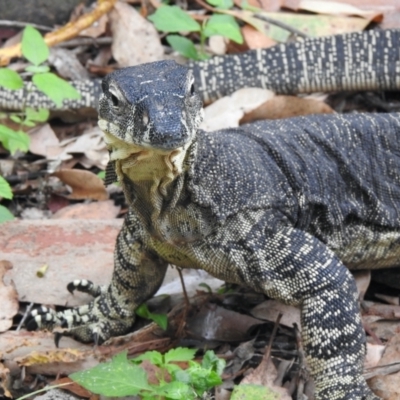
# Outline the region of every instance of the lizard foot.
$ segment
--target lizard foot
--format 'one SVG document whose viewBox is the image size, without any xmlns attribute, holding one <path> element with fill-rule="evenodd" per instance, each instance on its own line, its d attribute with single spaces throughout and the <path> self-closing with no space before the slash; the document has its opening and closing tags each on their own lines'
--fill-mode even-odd
<svg viewBox="0 0 400 400">
<path fill-rule="evenodd" d="M 126 333 L 132 325 L 135 319 L 134 313 L 130 313 L 123 309 L 118 309 L 113 312 L 107 295 L 106 288 L 96 285 L 89 281 L 83 280 L 77 280 L 70 283 L 67 287 L 70 292 L 77 290 L 88 293 L 97 297 L 92 301 L 86 305 L 63 311 L 57 312 L 52 309 L 43 306 L 31 312 L 26 322 L 26 326 L 28 331 L 40 329 L 45 329 L 52 330 L 56 327 L 64 328 L 64 332 L 55 332 L 55 340 L 57 347 L 61 336 L 70 336 L 82 342 L 93 342 L 99 345 L 111 337 Z"/>
</svg>

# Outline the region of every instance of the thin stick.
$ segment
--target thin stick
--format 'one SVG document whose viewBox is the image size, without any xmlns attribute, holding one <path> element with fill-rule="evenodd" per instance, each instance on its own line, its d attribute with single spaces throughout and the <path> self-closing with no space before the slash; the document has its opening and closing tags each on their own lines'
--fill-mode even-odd
<svg viewBox="0 0 400 400">
<path fill-rule="evenodd" d="M 181 319 L 181 321 L 177 330 L 176 335 L 178 338 L 182 336 L 183 330 L 186 324 L 186 319 L 187 315 L 190 305 L 190 303 L 186 289 L 182 273 L 182 269 L 178 267 L 177 268 L 180 279 L 184 295 L 185 300 L 185 304 L 183 312 Z"/>
<path fill-rule="evenodd" d="M 39 30 L 39 31 L 43 31 L 48 32 L 53 30 L 53 28 L 48 26 L 41 25 L 28 22 L 15 21 L 5 20 L 0 20 L 0 26 L 5 27 L 25 28 L 27 26 L 31 26 Z"/>
</svg>

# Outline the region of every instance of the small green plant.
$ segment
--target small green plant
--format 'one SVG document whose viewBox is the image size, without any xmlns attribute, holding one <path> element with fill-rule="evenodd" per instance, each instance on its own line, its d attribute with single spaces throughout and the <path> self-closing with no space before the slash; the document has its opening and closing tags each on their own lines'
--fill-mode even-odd
<svg viewBox="0 0 400 400">
<path fill-rule="evenodd" d="M 1 176 L 0 177 L 0 197 L 3 198 L 7 199 L 11 199 L 13 195 L 12 194 L 11 188 L 7 181 Z M 12 220 L 14 217 L 10 211 L 5 207 L 1 205 L 0 206 L 0 223 L 10 220 Z"/>
<path fill-rule="evenodd" d="M 175 348 L 164 354 L 155 351 L 149 351 L 132 360 L 128 360 L 126 352 L 118 354 L 109 362 L 100 364 L 88 370 L 71 374 L 70 378 L 92 392 L 98 394 L 111 397 L 117 397 L 139 395 L 142 399 L 151 400 L 165 399 L 190 400 L 200 398 L 204 392 L 222 383 L 221 375 L 225 365 L 225 361 L 217 357 L 213 351 L 206 351 L 201 364 L 193 361 L 196 350 L 185 348 Z M 159 368 L 158 379 L 158 384 L 149 383 L 146 371 L 139 365 L 146 360 Z M 187 362 L 189 367 L 185 370 L 178 366 L 176 362 Z"/>
<path fill-rule="evenodd" d="M 251 400 L 256 400 L 260 399 L 267 400 L 278 400 L 282 397 L 278 393 L 268 387 L 262 385 L 252 384 L 240 384 L 242 385 L 235 386 L 231 396 L 231 400 L 244 400 L 242 399 Z"/>
<path fill-rule="evenodd" d="M 22 55 L 31 63 L 24 70 L 32 74 L 32 81 L 35 86 L 52 100 L 60 107 L 64 99 L 76 99 L 80 98 L 80 94 L 68 83 L 51 72 L 49 67 L 43 64 L 47 61 L 49 54 L 49 49 L 39 32 L 33 27 L 27 26 L 23 32 L 21 47 Z M 49 116 L 49 111 L 45 109 L 40 109 L 36 110 L 32 108 L 27 107 L 21 112 L 9 113 L 9 118 L 15 123 L 19 125 L 18 129 L 13 129 L 3 124 L 0 124 L 0 142 L 5 149 L 9 150 L 12 155 L 19 151 L 27 152 L 29 148 L 29 137 L 23 130 L 24 127 L 33 127 L 38 123 L 46 121 Z M 0 87 L 12 90 L 17 90 L 22 88 L 24 84 L 20 75 L 16 72 L 8 68 L 0 68 Z M 12 194 L 11 189 L 7 182 L 0 176 L 0 198 L 12 199 Z M 13 218 L 12 214 L 7 210 L 4 206 L 0 205 L 0 223 Z M 3 119 L 8 115 L 1 113 L 0 119 Z"/>
<path fill-rule="evenodd" d="M 141 317 L 147 319 L 152 320 L 164 330 L 166 330 L 167 329 L 168 321 L 167 315 L 163 314 L 151 313 L 145 303 L 141 304 L 136 310 L 136 314 Z"/>
<path fill-rule="evenodd" d="M 168 35 L 166 39 L 173 49 L 188 58 L 199 60 L 207 58 L 204 48 L 205 40 L 214 35 L 220 35 L 238 43 L 243 43 L 243 38 L 238 24 L 233 16 L 222 14 L 213 14 L 202 26 L 187 13 L 177 6 L 162 5 L 157 9 L 155 13 L 148 17 L 159 31 L 168 33 L 189 32 L 198 32 L 200 35 L 200 49 L 198 50 L 192 41 L 185 37 L 177 35 Z M 217 7 L 221 11 L 231 8 L 233 4 L 232 0 L 206 0 L 211 4 Z"/>
</svg>

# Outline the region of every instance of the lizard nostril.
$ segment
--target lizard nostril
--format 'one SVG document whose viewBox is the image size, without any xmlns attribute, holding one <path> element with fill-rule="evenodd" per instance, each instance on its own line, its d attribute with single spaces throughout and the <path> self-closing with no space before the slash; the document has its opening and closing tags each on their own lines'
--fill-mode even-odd
<svg viewBox="0 0 400 400">
<path fill-rule="evenodd" d="M 145 127 L 147 125 L 149 121 L 149 117 L 147 112 L 145 110 L 142 115 L 142 122 Z"/>
</svg>

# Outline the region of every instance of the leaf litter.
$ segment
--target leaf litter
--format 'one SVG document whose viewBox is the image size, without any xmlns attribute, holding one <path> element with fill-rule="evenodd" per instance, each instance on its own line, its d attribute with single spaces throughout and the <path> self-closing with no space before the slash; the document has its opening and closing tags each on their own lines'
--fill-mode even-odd
<svg viewBox="0 0 400 400">
<path fill-rule="evenodd" d="M 289 398 L 296 393 L 304 360 L 298 357 L 298 345 L 293 324 L 299 325 L 299 310 L 235 287 L 221 293 L 215 288 L 220 283 L 185 271 L 186 278 L 194 283 L 190 286 L 191 308 L 186 310 L 178 287 L 176 270 L 169 271 L 168 301 L 160 297 L 148 302 L 154 313 L 164 308 L 169 314 L 169 329 L 165 332 L 153 323 L 144 327 L 140 318 L 136 331 L 95 348 L 64 337 L 59 350 L 54 347 L 53 335 L 45 332 L 26 332 L 24 328 L 16 330 L 29 304 L 46 304 L 57 308 L 88 303 L 88 296 L 77 294 L 71 297 L 65 289 L 66 284 L 78 276 L 107 284 L 112 272 L 112 256 L 115 238 L 126 208 L 121 190 L 114 185 L 106 191 L 97 173 L 105 168 L 109 156 L 92 112 L 86 114 L 62 115 L 30 131 L 31 142 L 28 155 L 20 154 L 0 164 L 3 174 L 12 185 L 15 200 L 6 203 L 18 217 L 28 216 L 27 210 L 37 210 L 37 218 L 52 218 L 48 220 L 19 221 L 3 226 L 0 238 L 7 245 L 2 249 L 5 260 L 0 263 L 3 282 L 0 288 L 2 305 L 0 351 L 2 363 L 0 367 L 1 387 L 6 397 L 17 396 L 16 383 L 26 390 L 37 374 L 53 376 L 66 374 L 96 365 L 124 349 L 132 356 L 150 349 L 164 350 L 189 340 L 197 348 L 212 348 L 228 361 L 223 384 L 216 394 L 218 400 L 231 393 L 237 379 L 245 376 L 244 393 L 262 386 L 279 393 L 280 398 Z M 103 15 L 91 26 L 71 37 L 77 44 L 68 46 L 69 50 L 54 49 L 50 61 L 61 77 L 71 77 L 70 72 L 81 71 L 78 76 L 97 75 L 101 76 L 115 68 L 168 57 L 178 58 L 174 52 L 165 53 L 165 45 L 151 23 L 143 17 L 153 12 L 143 6 L 138 13 L 129 3 L 117 2 L 110 13 Z M 398 341 L 400 329 L 398 295 L 371 282 L 371 274 L 356 277 L 362 301 L 363 321 L 368 333 L 366 373 L 374 390 L 385 399 L 397 399 L 399 395 L 400 348 Z M 291 25 L 309 37 L 362 30 L 372 21 L 399 27 L 390 17 L 400 12 L 400 7 L 396 1 L 387 1 L 384 6 L 378 0 L 324 1 L 301 0 L 260 1 L 264 16 Z M 278 96 L 268 91 L 245 89 L 207 107 L 204 128 L 213 130 L 261 119 L 285 118 L 295 115 L 341 111 L 349 106 L 328 96 L 311 97 Z M 217 53 L 271 46 L 278 42 L 292 40 L 294 33 L 270 23 L 261 22 L 240 6 L 232 13 L 242 22 L 241 31 L 244 37 L 244 45 L 213 37 L 210 49 Z M 188 10 L 198 22 L 204 19 L 204 10 Z M 36 276 L 37 269 L 45 263 L 49 267 L 42 279 Z M 376 293 L 391 305 L 377 303 L 372 295 Z M 182 315 L 187 315 L 185 330 L 180 330 Z M 305 378 L 304 393 L 310 394 L 310 386 Z M 176 337 L 176 331 L 184 332 L 184 337 Z M 16 378 L 24 370 L 26 378 Z M 82 130 L 80 123 L 82 117 L 86 125 Z M 86 14 L 80 14 L 75 21 L 80 21 Z M 63 69 L 63 65 L 71 65 L 70 71 Z M 258 2 L 251 0 L 252 6 L 259 6 Z M 152 7 L 161 5 L 153 0 Z M 199 281 L 204 281 L 204 286 L 198 287 Z M 275 323 L 281 314 L 280 325 Z M 274 328 L 276 332 L 269 346 Z"/>
</svg>

